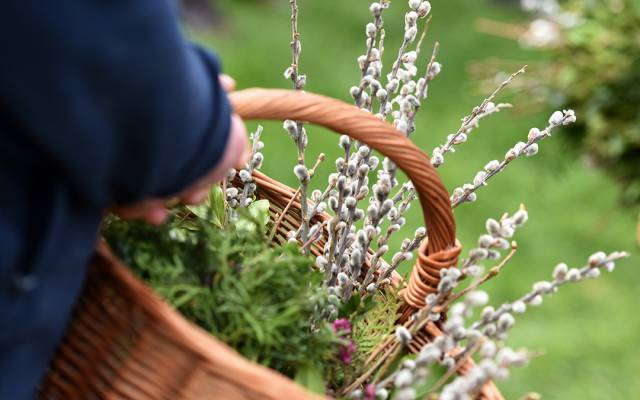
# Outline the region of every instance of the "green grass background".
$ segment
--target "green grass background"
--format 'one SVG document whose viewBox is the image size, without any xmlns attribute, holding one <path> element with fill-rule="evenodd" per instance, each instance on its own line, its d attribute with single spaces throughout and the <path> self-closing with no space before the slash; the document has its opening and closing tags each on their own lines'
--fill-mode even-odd
<svg viewBox="0 0 640 400">
<path fill-rule="evenodd" d="M 615 272 L 581 285 L 564 287 L 541 307 L 532 309 L 520 318 L 509 339 L 510 345 L 545 352 L 526 368 L 514 371 L 510 379 L 499 384 L 507 398 L 517 398 L 530 391 L 536 391 L 546 399 L 623 399 L 640 398 L 640 353 L 637 348 L 640 332 L 638 251 L 634 241 L 635 223 L 638 210 L 624 209 L 617 202 L 615 184 L 601 172 L 586 167 L 559 134 L 541 143 L 541 152 L 536 157 L 516 160 L 507 170 L 479 192 L 477 203 L 463 205 L 456 210 L 459 237 L 465 247 L 470 247 L 484 229 L 484 221 L 489 217 L 497 218 L 504 212 L 513 212 L 524 202 L 530 213 L 530 221 L 515 235 L 520 247 L 516 257 L 500 277 L 485 285 L 495 305 L 526 292 L 535 280 L 548 279 L 555 264 L 563 260 L 571 266 L 581 266 L 593 251 L 629 250 L 633 257 L 621 263 Z M 459 126 L 460 118 L 483 99 L 464 71 L 469 62 L 490 57 L 527 61 L 540 56 L 521 49 L 516 43 L 477 32 L 473 27 L 475 19 L 482 17 L 503 21 L 518 21 L 525 17 L 516 10 L 498 3 L 478 0 L 433 0 L 432 24 L 423 55 L 427 58 L 434 40 L 441 43 L 440 59 L 444 70 L 430 88 L 430 96 L 419 116 L 414 141 L 428 152 Z M 288 0 L 254 1 L 216 1 L 220 19 L 216 29 L 193 32 L 194 37 L 217 51 L 223 61 L 225 71 L 236 78 L 239 88 L 256 86 L 290 88 L 282 73 L 290 61 Z M 357 82 L 359 73 L 355 60 L 364 50 L 364 25 L 369 21 L 368 0 L 300 0 L 299 26 L 302 43 L 301 72 L 308 74 L 306 90 L 348 100 L 348 88 Z M 508 148 L 525 137 L 531 126 L 544 127 L 550 111 L 519 110 L 527 117 L 517 116 L 516 110 L 502 112 L 483 122 L 470 138 L 439 170 L 446 186 L 450 189 L 472 179 L 476 171 L 491 159 L 501 159 Z M 296 150 L 279 123 L 265 123 L 265 172 L 292 186 L 295 181 L 292 171 Z M 390 65 L 401 35 L 406 1 L 394 0 L 386 15 L 386 62 Z M 313 160 L 319 152 L 327 153 L 331 161 L 337 154 L 337 136 L 311 126 L 308 159 Z M 319 188 L 334 167 L 330 161 L 321 166 L 315 184 Z M 422 224 L 417 204 L 408 215 L 408 227 L 414 228 Z M 508 95 L 498 100 L 509 101 Z"/>
</svg>

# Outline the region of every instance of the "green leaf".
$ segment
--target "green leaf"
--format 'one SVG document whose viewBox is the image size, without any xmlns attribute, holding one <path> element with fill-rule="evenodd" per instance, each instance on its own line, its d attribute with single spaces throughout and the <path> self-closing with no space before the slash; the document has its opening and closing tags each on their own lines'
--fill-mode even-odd
<svg viewBox="0 0 640 400">
<path fill-rule="evenodd" d="M 261 227 L 266 227 L 270 220 L 269 215 L 269 202 L 265 198 L 261 200 L 255 201 L 249 205 L 248 209 L 251 216 L 255 218 Z"/>
<path fill-rule="evenodd" d="M 270 220 L 269 215 L 269 202 L 265 198 L 251 203 L 246 209 L 247 210 L 242 209 L 239 211 L 244 212 L 244 217 L 234 221 L 235 227 L 238 232 L 248 234 L 255 234 L 257 230 L 262 234 L 266 233 L 266 228 Z"/>
<path fill-rule="evenodd" d="M 235 226 L 235 228 L 238 232 L 251 234 L 255 233 L 256 229 L 256 222 L 245 219 L 240 219 L 234 222 Z"/>
<path fill-rule="evenodd" d="M 211 189 L 209 196 L 209 204 L 213 213 L 214 219 L 213 223 L 220 227 L 223 227 L 225 220 L 225 212 L 224 193 L 222 187 L 219 185 L 214 185 Z"/>
<path fill-rule="evenodd" d="M 197 296 L 204 292 L 199 288 L 187 285 L 176 285 L 171 287 L 167 291 L 167 297 L 171 298 L 172 305 L 176 308 L 179 308 L 193 299 Z"/>
<path fill-rule="evenodd" d="M 208 213 L 209 207 L 205 204 L 201 204 L 197 205 L 189 205 L 185 207 L 199 218 L 205 220 L 209 219 L 208 218 Z"/>
<path fill-rule="evenodd" d="M 251 327 L 255 335 L 256 339 L 259 343 L 265 343 L 265 336 L 262 324 L 256 319 L 254 315 L 247 311 L 243 311 L 242 314 L 245 320 Z"/>
<path fill-rule="evenodd" d="M 225 222 L 225 214 L 224 193 L 221 186 L 217 185 L 213 185 L 211 189 L 206 203 L 197 205 L 187 205 L 186 208 L 202 220 L 208 221 L 222 229 Z"/>
<path fill-rule="evenodd" d="M 295 382 L 309 390 L 314 393 L 321 394 L 325 394 L 324 379 L 324 375 L 323 370 L 321 366 L 308 365 L 300 368 L 295 376 Z"/>
</svg>

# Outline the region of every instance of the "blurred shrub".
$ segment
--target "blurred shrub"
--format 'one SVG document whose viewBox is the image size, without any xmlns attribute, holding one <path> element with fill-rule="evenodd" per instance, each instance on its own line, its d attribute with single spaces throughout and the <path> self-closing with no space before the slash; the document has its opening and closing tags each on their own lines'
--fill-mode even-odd
<svg viewBox="0 0 640 400">
<path fill-rule="evenodd" d="M 576 23 L 563 29 L 563 39 L 560 45 L 549 50 L 558 66 L 552 88 L 561 93 L 560 100 L 563 106 L 574 108 L 580 117 L 579 124 L 569 130 L 571 137 L 577 141 L 595 163 L 608 169 L 623 185 L 623 199 L 636 203 L 640 202 L 640 13 L 638 7 L 630 0 L 573 1 L 565 6 L 576 14 Z"/>
<path fill-rule="evenodd" d="M 569 0 L 559 2 L 555 0 L 521 0 L 523 8 L 536 16 L 527 26 L 482 22 L 481 29 L 519 40 L 525 46 L 538 49 L 546 53 L 547 61 L 532 65 L 522 86 L 531 101 L 542 100 L 554 108 L 574 108 L 579 122 L 568 129 L 568 136 L 577 147 L 584 152 L 590 163 L 603 167 L 622 184 L 622 200 L 640 205 L 640 6 L 638 0 Z M 493 61 L 474 66 L 471 70 L 494 73 L 497 68 L 504 69 L 504 63 Z"/>
</svg>

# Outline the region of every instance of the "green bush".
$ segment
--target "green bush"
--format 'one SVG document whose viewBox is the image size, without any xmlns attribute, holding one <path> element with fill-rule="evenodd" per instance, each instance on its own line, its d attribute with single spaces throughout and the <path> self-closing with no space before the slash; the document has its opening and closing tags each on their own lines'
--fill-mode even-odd
<svg viewBox="0 0 640 400">
<path fill-rule="evenodd" d="M 125 221 L 113 216 L 108 218 L 103 229 L 103 234 L 116 254 L 159 294 L 186 317 L 216 336 L 246 357 L 293 377 L 301 370 L 318 367 L 335 358 L 337 338 L 329 323 L 322 318 L 321 311 L 326 308 L 328 294 L 321 284 L 323 274 L 313 270 L 311 258 L 301 253 L 298 245 L 271 246 L 265 234 L 268 220 L 268 203 L 264 200 L 255 202 L 232 223 L 224 223 L 224 205 L 217 201 L 222 194 L 217 188 L 210 204 L 218 204 L 221 209 L 205 205 L 190 209 L 182 208 L 176 209 L 170 221 L 161 227 L 153 227 L 141 222 Z"/>
<path fill-rule="evenodd" d="M 550 60 L 540 72 L 539 82 L 549 87 L 549 99 L 557 106 L 575 109 L 579 122 L 568 130 L 569 136 L 587 155 L 589 160 L 607 170 L 622 184 L 624 201 L 640 204 L 640 8 L 635 0 L 604 0 L 599 1 L 567 1 L 561 4 L 560 12 L 573 17 L 575 21 L 564 26 L 559 19 L 557 24 L 561 38 L 558 44 L 548 49 Z"/>
</svg>

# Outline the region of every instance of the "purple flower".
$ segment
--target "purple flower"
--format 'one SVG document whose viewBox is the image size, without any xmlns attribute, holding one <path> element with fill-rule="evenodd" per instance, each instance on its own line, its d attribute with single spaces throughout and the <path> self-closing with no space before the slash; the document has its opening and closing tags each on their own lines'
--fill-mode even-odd
<svg viewBox="0 0 640 400">
<path fill-rule="evenodd" d="M 353 356 L 357 349 L 355 343 L 351 340 L 352 326 L 350 322 L 346 318 L 342 318 L 334 321 L 331 326 L 333 330 L 337 335 L 345 343 L 340 346 L 338 356 L 341 362 L 346 365 L 350 364 L 353 360 Z"/>
<path fill-rule="evenodd" d="M 371 384 L 369 384 L 365 387 L 364 392 L 364 399 L 367 400 L 375 400 L 376 398 L 376 392 L 375 385 Z"/>
<path fill-rule="evenodd" d="M 336 333 L 341 334 L 350 334 L 352 330 L 352 326 L 350 322 L 346 319 L 344 318 L 343 318 L 335 320 L 332 324 L 332 328 Z"/>
<path fill-rule="evenodd" d="M 342 363 L 346 365 L 349 365 L 353 360 L 353 354 L 356 352 L 357 348 L 354 342 L 350 340 L 349 340 L 347 344 L 343 346 L 340 347 L 339 354 L 339 358 Z"/>
</svg>

